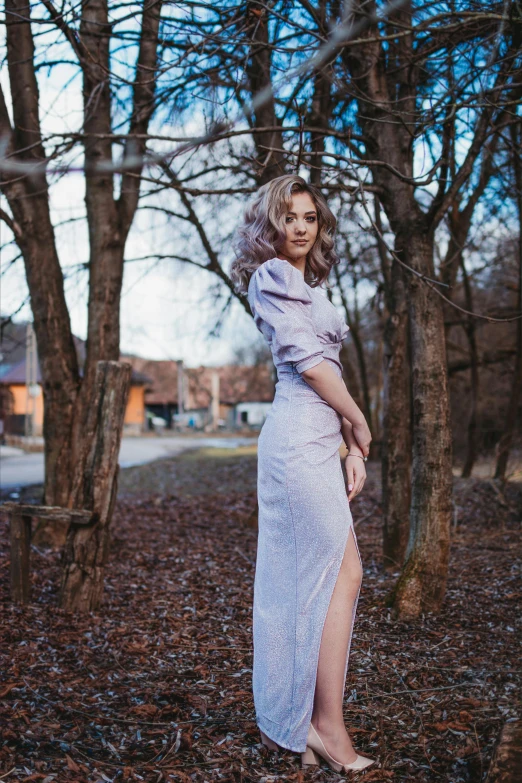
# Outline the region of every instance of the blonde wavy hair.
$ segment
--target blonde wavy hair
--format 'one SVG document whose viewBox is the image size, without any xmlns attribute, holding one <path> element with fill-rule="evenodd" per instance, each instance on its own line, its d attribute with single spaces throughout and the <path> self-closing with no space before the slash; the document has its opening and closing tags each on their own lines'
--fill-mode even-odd
<svg viewBox="0 0 522 783">
<path fill-rule="evenodd" d="M 286 238 L 285 217 L 291 206 L 293 193 L 309 193 L 317 210 L 318 222 L 318 234 L 315 242 L 307 257 L 305 269 L 305 281 L 312 287 L 320 285 L 326 280 L 333 265 L 340 262 L 334 250 L 334 234 L 337 222 L 320 190 L 297 175 L 283 175 L 260 187 L 255 197 L 245 210 L 244 223 L 237 229 L 234 244 L 236 258 L 232 264 L 230 275 L 237 291 L 246 292 L 252 274 L 261 264 L 270 259 L 276 257 Z"/>
</svg>

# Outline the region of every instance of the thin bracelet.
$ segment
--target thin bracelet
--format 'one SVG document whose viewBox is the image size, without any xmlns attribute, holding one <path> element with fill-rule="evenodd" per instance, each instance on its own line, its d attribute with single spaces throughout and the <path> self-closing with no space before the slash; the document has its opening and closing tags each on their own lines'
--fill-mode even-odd
<svg viewBox="0 0 522 783">
<path fill-rule="evenodd" d="M 368 459 L 368 457 L 348 453 L 347 457 L 348 456 L 355 456 L 360 458 L 364 460 L 362 461 L 367 461 Z"/>
</svg>

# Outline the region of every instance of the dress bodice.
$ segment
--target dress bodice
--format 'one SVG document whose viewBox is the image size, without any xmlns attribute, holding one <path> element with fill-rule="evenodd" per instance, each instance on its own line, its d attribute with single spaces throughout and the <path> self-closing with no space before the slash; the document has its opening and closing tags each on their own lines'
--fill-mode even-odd
<svg viewBox="0 0 522 783">
<path fill-rule="evenodd" d="M 256 325 L 269 344 L 278 374 L 280 366 L 291 364 L 301 373 L 324 360 L 330 361 L 342 374 L 342 366 L 339 360 L 339 354 L 342 342 L 347 336 L 349 329 L 335 307 L 317 288 L 313 288 L 306 283 L 300 271 L 287 261 L 276 257 L 261 264 L 252 275 L 249 283 L 248 298 Z"/>
</svg>

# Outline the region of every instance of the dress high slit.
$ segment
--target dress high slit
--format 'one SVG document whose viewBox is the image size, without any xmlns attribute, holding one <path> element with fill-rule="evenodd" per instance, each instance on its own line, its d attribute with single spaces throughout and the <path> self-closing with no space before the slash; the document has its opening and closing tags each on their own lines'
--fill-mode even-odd
<svg viewBox="0 0 522 783">
<path fill-rule="evenodd" d="M 250 278 L 248 297 L 256 324 L 270 345 L 278 376 L 274 401 L 260 434 L 258 444 L 258 482 L 259 528 L 254 587 L 253 630 L 254 651 L 253 684 L 256 719 L 260 730 L 281 746 L 297 752 L 304 752 L 312 712 L 322 631 L 351 530 L 360 560 L 339 454 L 342 417 L 301 377 L 304 370 L 326 360 L 342 376 L 339 351 L 349 329 L 327 298 L 306 284 L 301 273 L 287 261 L 275 257 L 261 265 Z M 359 591 L 353 609 L 345 665 L 346 676 Z"/>
</svg>

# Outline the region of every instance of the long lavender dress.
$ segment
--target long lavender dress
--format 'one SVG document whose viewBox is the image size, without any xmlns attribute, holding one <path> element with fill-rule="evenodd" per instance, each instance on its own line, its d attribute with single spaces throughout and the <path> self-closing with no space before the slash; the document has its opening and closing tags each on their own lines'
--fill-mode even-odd
<svg viewBox="0 0 522 783">
<path fill-rule="evenodd" d="M 301 376 L 302 372 L 325 359 L 342 376 L 339 351 L 349 329 L 335 308 L 323 294 L 306 284 L 300 271 L 283 259 L 273 258 L 260 265 L 250 279 L 248 297 L 256 325 L 270 345 L 278 377 L 274 402 L 261 431 L 258 444 L 258 480 L 259 526 L 253 609 L 253 640 L 254 644 L 253 687 L 257 723 L 262 731 L 280 745 L 296 752 L 304 752 L 312 710 L 322 629 L 353 521 L 346 492 L 339 454 L 342 418 Z M 351 621 L 352 629 L 357 605 L 356 600 Z M 345 665 L 345 678 L 348 665 L 349 647 Z"/>
</svg>

